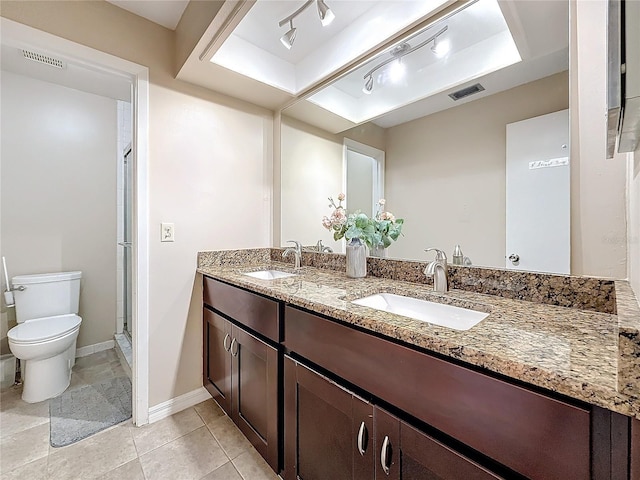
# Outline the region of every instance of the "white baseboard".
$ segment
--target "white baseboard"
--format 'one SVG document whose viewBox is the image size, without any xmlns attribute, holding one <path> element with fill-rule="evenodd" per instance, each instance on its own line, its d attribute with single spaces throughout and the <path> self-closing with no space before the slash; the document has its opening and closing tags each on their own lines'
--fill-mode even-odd
<svg viewBox="0 0 640 480">
<path fill-rule="evenodd" d="M 157 405 L 149 408 L 149 424 L 156 422 L 211 398 L 211 394 L 203 387 L 200 388 L 179 396 Z"/>
<path fill-rule="evenodd" d="M 114 348 L 115 345 L 114 340 L 109 340 L 107 341 L 82 347 L 76 349 L 76 358 L 81 357 L 87 356 L 91 354 L 110 349 Z"/>
</svg>

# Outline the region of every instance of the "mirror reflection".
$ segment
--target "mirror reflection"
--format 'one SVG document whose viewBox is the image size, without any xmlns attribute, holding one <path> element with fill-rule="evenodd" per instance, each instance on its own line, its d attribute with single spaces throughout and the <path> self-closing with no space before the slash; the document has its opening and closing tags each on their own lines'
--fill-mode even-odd
<svg viewBox="0 0 640 480">
<path fill-rule="evenodd" d="M 322 217 L 331 214 L 328 198 L 345 192 L 347 211 L 359 210 L 369 213 L 379 198 L 386 198 L 386 209 L 405 222 L 402 236 L 387 249 L 387 257 L 426 261 L 431 256 L 423 251 L 430 246 L 444 250 L 451 261 L 456 244 L 474 265 L 569 274 L 569 162 L 568 115 L 569 91 L 568 64 L 568 4 L 564 2 L 513 1 L 497 3 L 522 60 L 495 72 L 478 75 L 344 131 L 344 121 L 326 121 L 336 115 L 305 99 L 282 111 L 281 133 L 281 240 L 297 239 L 310 246 L 320 240 L 337 252 L 344 252 L 343 243 L 334 241 L 330 232 L 322 227 Z M 465 28 L 464 23 L 444 19 L 427 23 L 422 30 L 438 31 L 447 23 L 450 42 L 454 42 L 453 26 Z M 370 158 L 368 173 L 359 170 L 349 160 L 350 152 Z M 485 89 L 456 101 L 448 95 L 478 83 Z M 362 87 L 362 66 L 345 75 Z M 336 85 L 327 85 L 319 94 L 330 96 Z M 418 49 L 411 55 L 432 54 L 430 47 Z M 398 44 L 391 45 L 380 55 L 388 55 Z M 448 67 L 446 54 L 439 60 L 444 68 Z M 476 22 L 472 28 L 481 28 L 483 22 Z M 451 52 L 461 50 L 452 44 Z"/>
</svg>

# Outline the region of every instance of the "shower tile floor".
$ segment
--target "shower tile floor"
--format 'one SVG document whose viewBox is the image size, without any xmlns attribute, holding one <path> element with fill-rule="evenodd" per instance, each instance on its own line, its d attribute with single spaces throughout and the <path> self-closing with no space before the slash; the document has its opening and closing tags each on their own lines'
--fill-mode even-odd
<svg viewBox="0 0 640 480">
<path fill-rule="evenodd" d="M 41 480 L 87 480 L 91 479 L 114 480 L 274 480 L 279 478 L 271 469 L 213 400 L 209 400 L 150 425 L 135 427 L 130 420 L 93 435 L 67 447 L 54 448 L 49 445 L 49 401 L 29 405 L 21 400 L 21 387 L 12 387 L 0 393 L 0 480 L 18 479 Z M 123 375 L 124 371 L 113 349 L 78 358 L 73 370 L 70 388 L 78 388 L 98 381 Z"/>
</svg>

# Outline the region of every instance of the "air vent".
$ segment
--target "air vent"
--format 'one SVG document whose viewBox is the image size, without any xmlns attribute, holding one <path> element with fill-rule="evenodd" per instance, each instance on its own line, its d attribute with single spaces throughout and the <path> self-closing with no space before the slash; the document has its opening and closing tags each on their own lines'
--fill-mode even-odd
<svg viewBox="0 0 640 480">
<path fill-rule="evenodd" d="M 23 56 L 27 59 L 61 69 L 65 68 L 65 65 L 63 61 L 49 56 L 26 50 L 22 50 Z"/>
<path fill-rule="evenodd" d="M 456 101 L 466 97 L 480 92 L 486 90 L 480 83 L 473 85 L 460 90 L 453 93 L 449 94 L 449 97 Z"/>
</svg>

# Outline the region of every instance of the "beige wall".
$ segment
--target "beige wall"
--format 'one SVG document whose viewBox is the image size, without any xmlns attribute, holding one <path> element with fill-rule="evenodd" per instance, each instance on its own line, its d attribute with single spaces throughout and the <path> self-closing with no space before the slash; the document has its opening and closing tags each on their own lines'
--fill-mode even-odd
<svg viewBox="0 0 640 480">
<path fill-rule="evenodd" d="M 79 313 L 83 319 L 78 339 L 78 347 L 112 340 L 116 324 L 116 150 L 117 141 L 116 100 L 102 97 L 2 71 L 2 143 L 1 147 L 2 189 L 2 254 L 7 258 L 10 275 L 76 270 L 83 271 Z M 6 329 L 14 325 L 14 309 L 2 314 L 2 336 L 6 337 Z"/>
<path fill-rule="evenodd" d="M 2 1 L 0 14 L 5 17 L 148 67 L 150 76 L 149 189 L 150 270 L 149 405 L 154 406 L 202 386 L 202 342 L 200 280 L 195 276 L 196 251 L 223 248 L 261 247 L 269 245 L 273 124 L 271 112 L 175 79 L 174 32 L 136 16 L 103 1 L 10 2 Z M 159 243 L 161 221 L 175 223 L 176 243 Z"/>
<path fill-rule="evenodd" d="M 626 217 L 627 202 L 625 197 L 626 173 L 626 155 L 618 155 L 611 159 L 606 159 L 606 33 L 607 3 L 602 1 L 572 2 L 572 24 L 573 48 L 570 56 L 572 60 L 571 111 L 571 140 L 572 148 L 571 191 L 572 209 L 571 220 L 572 242 L 572 257 L 571 270 L 574 274 L 617 278 L 627 278 L 627 240 Z"/>
<path fill-rule="evenodd" d="M 405 219 L 404 235 L 390 247 L 389 254 L 393 257 L 425 260 L 428 256 L 423 250 L 428 247 L 443 248 L 449 256 L 455 244 L 461 244 L 464 253 L 477 265 L 503 266 L 505 251 L 505 176 L 506 124 L 568 108 L 568 74 L 564 72 L 531 83 L 388 129 L 386 139 L 385 196 L 394 214 Z"/>
<path fill-rule="evenodd" d="M 298 121 L 283 117 L 281 128 L 283 141 L 281 146 L 282 158 L 281 197 L 283 214 L 281 224 L 283 245 L 289 240 L 299 240 L 305 245 L 315 245 L 320 238 L 326 246 L 330 246 L 336 252 L 342 251 L 342 242 L 333 240 L 332 234 L 321 225 L 322 217 L 331 214 L 328 197 L 333 197 L 337 203 L 337 196 L 343 189 L 342 181 L 343 155 L 342 137 L 328 133 Z"/>
</svg>

